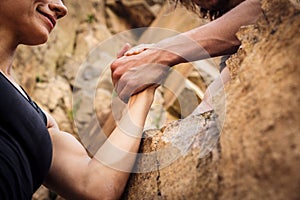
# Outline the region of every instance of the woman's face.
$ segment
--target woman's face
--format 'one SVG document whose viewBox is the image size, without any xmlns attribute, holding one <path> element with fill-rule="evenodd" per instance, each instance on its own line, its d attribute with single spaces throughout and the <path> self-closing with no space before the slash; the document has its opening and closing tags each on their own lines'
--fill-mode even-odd
<svg viewBox="0 0 300 200">
<path fill-rule="evenodd" d="M 29 45 L 34 45 L 41 44 L 47 41 L 49 35 L 54 28 L 57 20 L 63 17 L 67 14 L 67 9 L 61 0 L 2 0 L 0 3 L 0 30 L 3 32 L 4 29 L 7 34 L 10 34 L 6 36 L 12 36 L 16 43 L 24 44 Z"/>
</svg>

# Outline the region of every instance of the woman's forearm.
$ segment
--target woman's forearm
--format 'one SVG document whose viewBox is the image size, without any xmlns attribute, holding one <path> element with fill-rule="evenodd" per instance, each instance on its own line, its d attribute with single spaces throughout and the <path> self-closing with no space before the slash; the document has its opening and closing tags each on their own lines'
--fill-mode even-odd
<svg viewBox="0 0 300 200">
<path fill-rule="evenodd" d="M 128 104 L 128 109 L 122 118 L 117 124 L 117 126 L 110 136 L 100 149 L 97 152 L 91 162 L 92 165 L 98 169 L 94 169 L 98 172 L 105 176 L 106 183 L 111 186 L 111 192 L 113 196 L 116 195 L 116 196 L 121 195 L 130 174 L 136 158 L 136 154 L 138 151 L 145 121 L 153 100 L 154 90 L 156 90 L 152 87 L 140 93 L 131 97 Z M 95 178 L 95 182 L 99 181 L 99 177 L 94 176 Z M 99 162 L 103 166 L 101 170 L 99 170 Z"/>
<path fill-rule="evenodd" d="M 145 121 L 153 100 L 154 89 L 153 87 L 146 90 L 131 97 L 127 105 L 127 109 L 124 112 L 122 117 L 120 121 L 116 122 L 117 126 L 105 143 L 102 146 L 96 154 L 95 157 L 101 161 L 107 153 L 103 152 L 107 150 L 106 148 L 116 147 L 117 152 L 118 151 L 131 152 L 136 153 L 142 133 Z"/>
</svg>

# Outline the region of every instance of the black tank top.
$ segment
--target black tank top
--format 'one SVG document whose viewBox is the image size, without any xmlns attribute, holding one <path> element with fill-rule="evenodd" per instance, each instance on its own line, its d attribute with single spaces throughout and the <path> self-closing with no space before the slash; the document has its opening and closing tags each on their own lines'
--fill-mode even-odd
<svg viewBox="0 0 300 200">
<path fill-rule="evenodd" d="M 14 85 L 0 72 L 0 96 L 1 100 L 0 107 L 0 200 L 30 200 L 33 194 L 43 182 L 50 168 L 52 157 L 52 145 L 49 133 L 46 127 L 47 121 L 45 114 L 42 111 L 27 95 L 29 99 L 26 99 Z"/>
</svg>

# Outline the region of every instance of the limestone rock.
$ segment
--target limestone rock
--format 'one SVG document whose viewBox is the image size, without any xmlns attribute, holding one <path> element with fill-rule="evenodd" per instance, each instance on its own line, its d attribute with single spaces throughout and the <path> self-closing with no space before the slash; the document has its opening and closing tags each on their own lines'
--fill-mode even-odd
<svg viewBox="0 0 300 200">
<path fill-rule="evenodd" d="M 234 195 L 237 199 L 263 199 L 267 198 L 276 199 L 299 199 L 299 194 L 298 190 L 300 177 L 298 171 L 300 165 L 299 148 L 300 140 L 298 132 L 300 119 L 298 114 L 299 110 L 298 102 L 300 98 L 299 87 L 299 78 L 300 72 L 297 66 L 300 61 L 298 55 L 300 51 L 299 46 L 300 41 L 299 26 L 299 10 L 285 1 L 263 1 L 263 8 L 265 12 L 265 16 L 261 18 L 256 27 L 250 27 L 248 38 L 244 37 L 244 42 L 250 44 L 251 48 L 245 50 L 246 54 L 241 66 L 237 77 L 227 88 L 227 108 L 226 119 L 221 139 L 222 157 L 220 168 L 222 179 L 221 184 L 222 192 L 220 199 L 228 199 Z M 255 41 L 250 33 L 257 36 Z"/>
<path fill-rule="evenodd" d="M 218 177 L 215 172 L 218 156 L 218 151 L 210 152 L 217 143 L 219 136 L 219 132 L 216 115 L 209 112 L 202 115 L 195 116 L 191 116 L 185 119 L 168 124 L 163 130 L 151 131 L 146 131 L 140 152 L 138 156 L 136 170 L 137 174 L 132 174 L 122 199 L 213 199 L 218 188 Z"/>
<path fill-rule="evenodd" d="M 130 22 L 131 28 L 145 27 L 150 25 L 155 17 L 156 15 L 155 11 L 159 10 L 158 4 L 156 1 L 156 5 L 153 1 L 135 0 L 134 1 L 130 0 L 121 0 L 123 1 L 107 0 L 106 5 L 118 15 L 129 22 Z"/>
<path fill-rule="evenodd" d="M 99 122 L 100 126 L 103 126 L 108 117 L 111 112 L 111 108 L 112 96 L 110 91 L 99 88 L 98 90 L 97 88 L 97 93 L 95 99 L 95 108 Z"/>
</svg>

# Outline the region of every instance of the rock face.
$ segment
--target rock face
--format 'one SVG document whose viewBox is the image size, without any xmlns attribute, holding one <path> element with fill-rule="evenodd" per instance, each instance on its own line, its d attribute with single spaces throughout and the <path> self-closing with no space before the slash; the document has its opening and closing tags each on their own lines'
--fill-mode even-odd
<svg viewBox="0 0 300 200">
<path fill-rule="evenodd" d="M 169 132 L 189 122 L 191 127 L 195 122 L 192 117 L 166 126 L 163 130 L 149 131 L 145 135 L 153 135 L 143 141 L 140 153 L 157 152 L 158 156 L 152 163 L 157 169 L 151 172 L 132 174 L 122 199 L 275 199 L 300 199 L 300 175 L 298 171 L 300 166 L 300 137 L 298 133 L 300 129 L 299 106 L 300 99 L 299 86 L 299 80 L 300 70 L 298 66 L 300 49 L 300 36 L 299 32 L 300 18 L 300 11 L 293 5 L 286 1 L 280 0 L 273 1 L 263 1 L 264 15 L 255 26 L 244 28 L 239 32 L 238 36 L 242 41 L 243 49 L 227 63 L 236 76 L 226 87 L 226 113 L 224 125 L 220 134 L 220 138 L 212 151 L 203 158 L 199 155 L 203 150 L 200 145 L 187 145 L 182 141 L 181 147 L 189 147 L 187 152 L 178 157 L 168 166 L 161 166 L 162 158 L 166 159 L 173 156 L 175 150 L 161 151 L 168 146 L 178 146 L 176 140 L 178 133 L 170 136 Z M 202 130 L 211 131 L 211 128 L 205 129 L 206 123 L 202 129 L 191 130 L 198 141 L 205 135 Z M 137 161 L 137 168 L 142 167 L 145 160 L 151 165 L 151 160 L 147 160 L 140 156 Z M 167 141 L 163 140 L 164 134 L 172 138 Z M 211 115 L 201 116 L 208 120 L 212 120 Z M 179 155 L 180 149 L 174 154 Z M 185 128 L 182 133 L 187 134 Z"/>
<path fill-rule="evenodd" d="M 245 57 L 242 62 L 239 74 L 233 82 L 226 89 L 228 95 L 226 120 L 220 142 L 222 151 L 219 170 L 222 178 L 220 184 L 222 193 L 219 197 L 226 199 L 233 197 L 247 199 L 298 199 L 300 195 L 298 190 L 300 177 L 298 171 L 300 164 L 300 138 L 298 133 L 300 129 L 299 106 L 300 97 L 299 88 L 299 79 L 300 71 L 296 64 L 300 61 L 298 56 L 300 50 L 299 45 L 300 41 L 299 26 L 300 22 L 299 11 L 287 1 L 274 1 L 270 2 L 264 1 L 262 6 L 265 14 L 256 27 L 251 27 L 247 30 L 242 30 L 239 36 L 244 42 L 245 48 Z"/>
<path fill-rule="evenodd" d="M 210 112 L 199 115 L 191 116 L 182 120 L 171 123 L 164 130 L 158 131 L 147 131 L 145 134 L 146 139 L 142 143 L 141 151 L 142 155 L 138 156 L 136 170 L 140 174 L 132 174 L 126 190 L 121 199 L 209 199 L 213 199 L 217 193 L 218 189 L 218 177 L 216 173 L 217 162 L 219 154 L 216 146 L 220 133 L 218 126 L 215 113 Z M 214 154 L 210 153 L 213 148 Z"/>
</svg>

